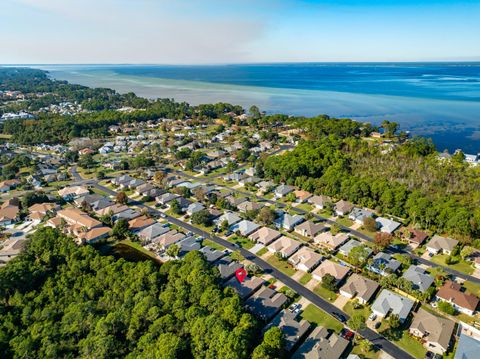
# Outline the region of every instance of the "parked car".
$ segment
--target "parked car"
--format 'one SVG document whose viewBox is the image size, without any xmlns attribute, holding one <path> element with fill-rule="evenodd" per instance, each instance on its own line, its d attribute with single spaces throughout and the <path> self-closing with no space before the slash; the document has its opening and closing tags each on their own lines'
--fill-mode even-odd
<svg viewBox="0 0 480 359">
<path fill-rule="evenodd" d="M 381 322 L 376 322 L 374 326 L 375 329 L 377 329 L 381 326 Z"/>
<path fill-rule="evenodd" d="M 354 332 L 350 330 L 346 329 L 343 329 L 340 334 L 344 339 L 351 341 L 354 337 Z"/>
<path fill-rule="evenodd" d="M 347 321 L 344 315 L 341 314 L 336 312 L 332 312 L 332 316 L 341 322 L 344 323 Z"/>
</svg>

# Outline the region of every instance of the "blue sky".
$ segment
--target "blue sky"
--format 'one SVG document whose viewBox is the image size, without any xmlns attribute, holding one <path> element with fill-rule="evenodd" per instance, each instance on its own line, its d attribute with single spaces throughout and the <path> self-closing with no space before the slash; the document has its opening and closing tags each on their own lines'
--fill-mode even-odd
<svg viewBox="0 0 480 359">
<path fill-rule="evenodd" d="M 0 63 L 135 63 L 190 64 L 263 62 L 330 61 L 480 61 L 480 1 L 412 0 L 397 1 L 391 0 L 376 1 L 356 0 L 344 1 L 316 0 L 54 0 L 0 0 Z"/>
</svg>

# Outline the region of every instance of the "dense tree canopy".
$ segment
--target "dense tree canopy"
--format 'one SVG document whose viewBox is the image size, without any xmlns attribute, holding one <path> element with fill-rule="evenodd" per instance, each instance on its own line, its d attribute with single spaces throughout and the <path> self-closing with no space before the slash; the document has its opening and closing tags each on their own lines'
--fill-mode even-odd
<svg viewBox="0 0 480 359">
<path fill-rule="evenodd" d="M 23 253 L 0 270 L 0 346 L 3 358 L 16 357 L 81 357 L 98 358 L 125 357 L 156 358 L 196 357 L 201 358 L 246 358 L 251 356 L 259 334 L 257 322 L 251 315 L 244 312 L 238 296 L 228 289 L 224 290 L 218 284 L 218 272 L 207 263 L 199 252 L 191 252 L 183 260 L 170 262 L 159 268 L 150 261 L 134 263 L 108 256 L 102 256 L 91 246 L 78 247 L 68 238 L 51 228 L 38 230 Z"/>
</svg>

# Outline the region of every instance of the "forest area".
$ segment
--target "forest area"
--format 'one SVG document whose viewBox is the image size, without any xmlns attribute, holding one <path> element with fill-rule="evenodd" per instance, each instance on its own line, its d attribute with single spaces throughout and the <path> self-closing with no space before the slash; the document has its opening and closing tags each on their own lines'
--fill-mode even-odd
<svg viewBox="0 0 480 359">
<path fill-rule="evenodd" d="M 35 233 L 23 253 L 0 269 L 0 346 L 3 358 L 39 358 L 56 357 L 115 358 L 126 357 L 135 358 L 277 358 L 283 356 L 281 332 L 277 327 L 260 336 L 260 324 L 254 317 L 243 310 L 239 297 L 230 289 L 223 289 L 218 283 L 218 270 L 207 263 L 199 252 L 190 252 L 182 261 L 171 261 L 159 267 L 150 261 L 132 262 L 101 255 L 91 246 L 78 247 L 68 238 L 51 228 L 42 228 Z"/>
</svg>

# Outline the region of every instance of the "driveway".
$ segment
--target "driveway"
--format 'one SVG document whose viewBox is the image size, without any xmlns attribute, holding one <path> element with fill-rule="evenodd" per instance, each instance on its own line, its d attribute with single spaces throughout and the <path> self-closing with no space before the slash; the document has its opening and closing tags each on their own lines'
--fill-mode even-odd
<svg viewBox="0 0 480 359">
<path fill-rule="evenodd" d="M 258 243 L 258 244 L 255 245 L 255 246 L 248 250 L 251 252 L 254 254 L 255 254 L 260 250 L 266 247 L 262 246 L 264 245 Z"/>
<path fill-rule="evenodd" d="M 349 300 L 350 299 L 342 295 L 339 295 L 335 301 L 333 303 L 337 308 L 342 309 L 346 305 Z"/>
</svg>

